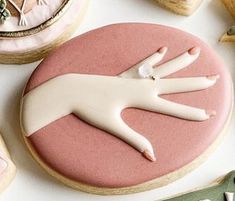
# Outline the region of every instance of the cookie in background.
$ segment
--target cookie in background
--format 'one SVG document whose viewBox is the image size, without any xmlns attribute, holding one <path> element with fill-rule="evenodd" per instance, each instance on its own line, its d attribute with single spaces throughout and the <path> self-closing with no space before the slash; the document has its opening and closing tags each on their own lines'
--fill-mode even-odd
<svg viewBox="0 0 235 201">
<path fill-rule="evenodd" d="M 10 156 L 7 149 L 2 137 L 1 138 L 1 134 L 0 137 L 0 192 L 2 192 L 11 182 L 14 178 L 16 173 L 16 168 L 12 161 L 11 162 Z"/>
<path fill-rule="evenodd" d="M 41 59 L 47 55 L 50 51 L 70 38 L 81 22 L 88 5 L 88 0 L 30 0 L 1 0 L 0 3 L 0 56 L 0 63 L 9 64 L 20 64 L 33 62 Z"/>
<path fill-rule="evenodd" d="M 194 169 L 207 159 L 224 137 L 229 124 L 233 106 L 233 90 L 231 77 L 221 58 L 216 54 L 214 50 L 198 38 L 186 32 L 166 26 L 140 23 L 126 23 L 106 26 L 90 31 L 67 42 L 58 48 L 43 61 L 32 74 L 26 86 L 22 97 L 21 116 L 22 134 L 29 150 L 38 163 L 50 174 L 66 184 L 76 189 L 97 194 L 127 194 L 145 191 L 163 186 L 180 178 Z"/>
<path fill-rule="evenodd" d="M 186 16 L 189 16 L 193 14 L 198 8 L 201 5 L 202 1 L 202 0 L 154 0 L 160 5 L 165 8 L 170 10 L 175 13 L 178 14 Z"/>
<path fill-rule="evenodd" d="M 228 29 L 228 30 L 220 39 L 221 42 L 235 42 L 235 25 L 234 25 L 232 26 Z M 235 19 L 235 0 L 222 0 L 222 1 L 226 8 L 234 19 Z"/>
</svg>

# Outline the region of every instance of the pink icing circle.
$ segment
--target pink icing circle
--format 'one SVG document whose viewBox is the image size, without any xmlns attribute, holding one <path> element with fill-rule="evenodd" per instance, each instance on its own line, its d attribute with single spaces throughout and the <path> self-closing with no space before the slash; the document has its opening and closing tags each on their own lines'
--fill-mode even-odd
<svg viewBox="0 0 235 201">
<path fill-rule="evenodd" d="M 165 99 L 209 110 L 216 110 L 217 115 L 204 122 L 197 122 L 184 120 L 164 115 L 133 109 L 126 109 L 122 115 L 125 121 L 134 129 L 148 138 L 153 145 L 157 158 L 157 162 L 149 162 L 137 151 L 122 141 L 100 130 L 88 125 L 72 114 L 56 121 L 38 131 L 28 138 L 43 161 L 59 173 L 73 180 L 99 187 L 123 187 L 135 185 L 155 179 L 172 172 L 188 164 L 205 152 L 218 136 L 224 127 L 231 109 L 232 101 L 231 79 L 224 65 L 211 48 L 194 36 L 176 29 L 158 25 L 135 23 L 137 24 L 121 24 L 104 27 L 84 34 L 68 42 L 60 47 L 41 63 L 32 75 L 27 85 L 25 93 L 49 79 L 62 74 L 71 73 L 81 73 L 111 75 L 116 75 L 129 68 L 162 47 L 167 46 L 169 50 L 164 61 L 175 57 L 193 47 L 197 46 L 201 48 L 201 54 L 198 60 L 189 67 L 176 73 L 170 77 L 214 75 L 219 74 L 220 78 L 216 85 L 206 90 L 195 92 L 170 95 L 165 95 Z"/>
</svg>

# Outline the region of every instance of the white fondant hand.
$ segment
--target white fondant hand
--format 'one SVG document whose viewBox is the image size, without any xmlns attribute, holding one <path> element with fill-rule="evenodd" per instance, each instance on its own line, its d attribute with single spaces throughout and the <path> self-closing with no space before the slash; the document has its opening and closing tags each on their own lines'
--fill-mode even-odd
<svg viewBox="0 0 235 201">
<path fill-rule="evenodd" d="M 144 154 L 145 157 L 152 161 L 156 160 L 152 145 L 146 138 L 132 129 L 122 120 L 121 115 L 122 110 L 132 107 L 164 114 L 193 121 L 203 121 L 209 119 L 211 115 L 215 115 L 215 111 L 209 111 L 184 105 L 166 100 L 160 97 L 160 95 L 193 91 L 205 89 L 215 84 L 218 77 L 218 75 L 199 77 L 175 78 L 163 78 L 188 66 L 196 60 L 200 53 L 200 48 L 193 48 L 172 60 L 160 65 L 156 68 L 152 68 L 161 61 L 167 52 L 167 48 L 162 48 L 151 56 L 118 76 L 106 76 L 75 74 L 67 74 L 56 77 L 48 81 L 32 90 L 24 96 L 22 107 L 22 124 L 26 135 L 29 136 L 54 121 L 72 113 L 76 114 L 78 117 L 92 125 L 104 130 L 126 142 Z"/>
<path fill-rule="evenodd" d="M 162 47 L 158 51 L 152 55 L 128 70 L 120 74 L 120 77 L 126 78 L 143 79 L 154 79 L 156 83 L 156 87 L 153 93 L 150 93 L 148 98 L 144 105 L 137 106 L 141 109 L 156 112 L 194 121 L 203 121 L 208 119 L 217 113 L 214 111 L 209 111 L 180 104 L 169 101 L 162 98 L 158 95 L 169 94 L 187 92 L 202 90 L 214 85 L 219 77 L 219 75 L 208 76 L 198 77 L 176 78 L 163 78 L 180 70 L 187 67 L 195 61 L 199 56 L 200 52 L 200 48 L 195 47 L 191 49 L 179 56 L 174 59 L 162 64 L 157 67 L 154 66 L 161 61 L 164 57 L 167 51 L 167 47 Z M 142 153 L 149 159 L 154 161 L 155 157 L 152 150 L 146 150 Z M 140 89 L 139 93 L 145 93 Z M 156 96 L 152 96 L 155 92 Z"/>
</svg>

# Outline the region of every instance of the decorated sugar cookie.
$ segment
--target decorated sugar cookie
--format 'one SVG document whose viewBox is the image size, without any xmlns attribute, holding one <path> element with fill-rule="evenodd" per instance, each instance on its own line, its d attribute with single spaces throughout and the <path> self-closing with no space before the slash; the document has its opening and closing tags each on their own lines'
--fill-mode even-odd
<svg viewBox="0 0 235 201">
<path fill-rule="evenodd" d="M 199 7 L 202 2 L 202 0 L 179 0 L 181 1 L 175 0 L 156 0 L 159 4 L 168 9 L 178 14 L 188 16 L 194 13 L 197 8 Z"/>
<path fill-rule="evenodd" d="M 13 163 L 10 158 L 9 154 L 1 136 L 0 137 L 0 192 L 4 190 L 10 183 L 13 179 L 14 178 L 16 169 Z"/>
<path fill-rule="evenodd" d="M 229 173 L 221 179 L 221 178 L 208 187 L 202 188 L 199 190 L 190 192 L 186 194 L 181 195 L 174 198 L 168 199 L 164 201 L 233 201 L 235 196 L 234 197 L 235 191 L 235 172 L 233 171 Z"/>
<path fill-rule="evenodd" d="M 32 0 L 27 2 L 26 0 L 16 0 L 18 1 L 10 0 L 1 0 L 0 4 L 1 12 L 1 23 L 5 23 L 6 20 L 12 16 L 16 16 L 19 17 L 18 25 L 20 26 L 24 26 L 27 25 L 26 13 L 30 11 L 37 0 Z M 42 1 L 38 1 L 39 4 Z"/>
<path fill-rule="evenodd" d="M 25 0 L 0 0 L 0 63 L 19 64 L 32 62 L 43 58 L 50 51 L 67 40 L 77 28 L 82 19 L 88 3 L 88 0 Z"/>
<path fill-rule="evenodd" d="M 234 25 L 232 26 L 231 26 L 225 34 L 221 37 L 220 41 L 223 42 L 234 42 L 235 40 L 235 25 Z M 235 18 L 235 0 L 222 0 L 222 2 L 223 2 L 225 6 L 228 10 L 232 16 L 233 17 Z"/>
<path fill-rule="evenodd" d="M 137 23 L 138 24 L 120 24 L 107 26 L 84 34 L 64 44 L 54 52 L 39 65 L 32 75 L 27 84 L 22 98 L 21 115 L 22 132 L 26 143 L 34 158 L 52 175 L 71 187 L 88 192 L 100 194 L 123 194 L 143 191 L 162 186 L 179 178 L 198 166 L 214 149 L 222 137 L 229 121 L 233 104 L 232 81 L 224 65 L 211 48 L 195 37 L 179 30 L 163 26 Z"/>
</svg>

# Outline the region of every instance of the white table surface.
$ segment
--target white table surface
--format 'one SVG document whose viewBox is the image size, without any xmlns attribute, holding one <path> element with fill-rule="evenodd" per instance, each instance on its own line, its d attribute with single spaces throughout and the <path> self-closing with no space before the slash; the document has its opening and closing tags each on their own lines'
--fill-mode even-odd
<svg viewBox="0 0 235 201">
<path fill-rule="evenodd" d="M 120 196 L 99 196 L 86 194 L 66 187 L 48 175 L 34 162 L 22 143 L 18 120 L 19 102 L 22 89 L 29 75 L 39 62 L 32 64 L 17 66 L 0 65 L 0 129 L 7 144 L 18 169 L 17 175 L 15 179 L 8 189 L 0 195 L 0 201 L 76 201 L 91 200 L 114 201 L 118 200 L 129 201 L 150 201 L 157 200 L 207 184 L 223 174 L 235 169 L 235 135 L 234 114 L 232 120 L 233 124 L 230 128 L 225 139 L 208 160 L 197 169 L 183 178 L 165 187 L 147 192 L 132 195 Z M 90 0 L 89 8 L 86 16 L 76 35 L 83 33 L 94 28 L 109 24 L 121 22 L 142 22 L 157 23 L 177 27 L 196 35 L 206 42 L 210 44 L 223 59 L 232 75 L 233 79 L 235 78 L 235 44 L 230 43 L 224 44 L 218 43 L 218 39 L 229 26 L 234 22 L 232 18 L 219 0 L 204 0 L 203 4 L 197 12 L 192 16 L 188 18 L 175 15 L 158 7 L 152 0 Z"/>
</svg>

